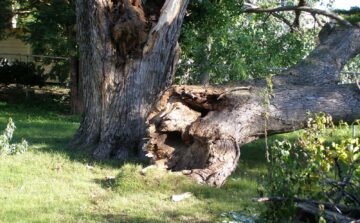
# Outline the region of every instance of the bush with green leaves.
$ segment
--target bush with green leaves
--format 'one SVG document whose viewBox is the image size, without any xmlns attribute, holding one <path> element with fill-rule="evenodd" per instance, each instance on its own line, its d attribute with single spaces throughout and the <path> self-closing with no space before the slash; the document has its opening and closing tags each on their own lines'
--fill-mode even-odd
<svg viewBox="0 0 360 223">
<path fill-rule="evenodd" d="M 14 131 L 16 128 L 15 124 L 14 123 L 10 117 L 7 126 L 2 135 L 0 135 L 0 155 L 13 155 L 20 154 L 26 152 L 29 146 L 27 141 L 23 139 L 21 143 L 12 144 L 11 141 Z"/>
<path fill-rule="evenodd" d="M 312 115 L 308 120 L 307 127 L 295 142 L 291 142 L 286 140 L 280 141 L 276 141 L 270 150 L 271 161 L 268 175 L 263 188 L 269 197 L 275 197 L 282 202 L 269 202 L 265 213 L 265 217 L 272 221 L 291 221 L 296 209 L 295 200 L 314 200 L 320 203 L 327 203 L 335 206 L 340 205 L 351 208 L 360 206 L 360 143 L 359 138 L 354 138 L 350 135 L 339 141 L 331 141 L 335 128 L 331 116 L 321 113 L 316 115 Z M 347 123 L 341 122 L 341 128 L 348 127 Z"/>
</svg>

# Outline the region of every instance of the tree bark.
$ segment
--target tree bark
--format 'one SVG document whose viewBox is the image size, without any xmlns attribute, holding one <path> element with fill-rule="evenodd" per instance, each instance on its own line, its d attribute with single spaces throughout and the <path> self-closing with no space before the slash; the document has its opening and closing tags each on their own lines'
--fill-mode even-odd
<svg viewBox="0 0 360 223">
<path fill-rule="evenodd" d="M 149 140 L 144 148 L 148 155 L 155 164 L 174 171 L 181 171 L 200 182 L 215 186 L 221 186 L 236 167 L 240 154 L 240 146 L 264 135 L 266 130 L 267 134 L 273 134 L 292 131 L 302 128 L 306 122 L 308 112 L 316 113 L 323 112 L 330 114 L 335 120 L 351 121 L 360 117 L 360 92 L 356 85 L 338 85 L 340 71 L 348 60 L 360 53 L 360 29 L 352 27 L 353 28 L 335 28 L 330 33 L 308 57 L 281 75 L 273 77 L 270 84 L 263 80 L 243 82 L 235 87 L 173 86 L 166 91 L 148 118 L 149 129 L 148 134 Z"/>
<path fill-rule="evenodd" d="M 81 80 L 79 69 L 79 59 L 76 57 L 71 57 L 70 60 L 70 68 L 71 84 L 71 88 L 70 92 L 71 96 L 71 113 L 74 114 L 81 114 L 83 111 L 82 93 Z"/>
<path fill-rule="evenodd" d="M 80 128 L 73 140 L 73 144 L 97 144 L 93 156 L 100 159 L 112 156 L 121 159 L 125 159 L 134 154 L 143 140 L 146 130 L 145 118 L 162 90 L 166 89 L 171 83 L 175 65 L 178 59 L 178 52 L 177 41 L 188 2 L 188 0 L 147 1 L 146 5 L 142 4 L 140 0 L 77 0 L 76 6 L 77 12 L 78 36 L 80 55 L 80 71 L 83 77 L 84 113 Z"/>
</svg>

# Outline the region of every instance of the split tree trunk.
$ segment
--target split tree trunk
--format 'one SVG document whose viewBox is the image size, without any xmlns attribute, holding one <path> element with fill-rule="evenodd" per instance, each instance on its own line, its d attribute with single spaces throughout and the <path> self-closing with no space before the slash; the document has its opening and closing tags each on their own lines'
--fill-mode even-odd
<svg viewBox="0 0 360 223">
<path fill-rule="evenodd" d="M 120 159 L 127 159 L 142 142 L 146 129 L 145 119 L 150 109 L 158 97 L 160 92 L 170 86 L 175 65 L 178 59 L 178 50 L 177 43 L 188 0 L 167 0 L 147 1 L 146 5 L 142 4 L 140 0 L 76 0 L 77 12 L 78 36 L 80 55 L 80 71 L 83 77 L 84 93 L 84 116 L 79 130 L 73 140 L 73 144 L 97 144 L 94 155 L 97 159 L 107 158 L 111 156 Z"/>
<path fill-rule="evenodd" d="M 360 53 L 360 30 L 356 28 L 335 28 L 306 59 L 280 75 L 272 78 L 272 92 L 266 95 L 268 84 L 264 81 L 252 81 L 240 83 L 237 87 L 174 86 L 166 91 L 148 118 L 149 128 L 148 134 L 150 139 L 145 147 L 147 154 L 152 160 L 156 164 L 175 171 L 181 171 L 200 182 L 215 186 L 221 186 L 236 167 L 240 154 L 240 146 L 264 135 L 266 129 L 268 134 L 287 132 L 302 128 L 306 122 L 308 112 L 324 112 L 330 114 L 336 120 L 350 121 L 360 117 L 360 92 L 356 85 L 338 85 L 340 71 L 349 59 Z"/>
</svg>

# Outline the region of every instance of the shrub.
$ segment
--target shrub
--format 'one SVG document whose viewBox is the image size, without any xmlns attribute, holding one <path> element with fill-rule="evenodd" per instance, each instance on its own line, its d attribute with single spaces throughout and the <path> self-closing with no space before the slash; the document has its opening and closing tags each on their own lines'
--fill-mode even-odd
<svg viewBox="0 0 360 223">
<path fill-rule="evenodd" d="M 7 155 L 11 155 L 24 153 L 28 149 L 28 145 L 27 141 L 23 139 L 21 143 L 13 144 L 10 143 L 13 136 L 14 131 L 16 127 L 14 123 L 11 118 L 10 118 L 6 128 L 3 133 L 4 134 L 0 135 L 0 155 L 6 154 Z"/>
<path fill-rule="evenodd" d="M 14 82 L 15 80 L 13 75 L 12 74 L 11 67 L 7 61 L 3 59 L 0 58 L 0 83 L 7 85 Z"/>
<path fill-rule="evenodd" d="M 39 66 L 36 66 L 35 63 L 31 62 L 27 63 L 19 61 L 16 61 L 12 63 L 10 63 L 4 59 L 0 59 L 0 83 L 7 85 L 12 83 L 25 85 L 30 86 L 36 86 L 36 85 L 41 87 L 44 85 L 45 81 L 46 78 L 44 74 L 44 70 Z"/>
</svg>

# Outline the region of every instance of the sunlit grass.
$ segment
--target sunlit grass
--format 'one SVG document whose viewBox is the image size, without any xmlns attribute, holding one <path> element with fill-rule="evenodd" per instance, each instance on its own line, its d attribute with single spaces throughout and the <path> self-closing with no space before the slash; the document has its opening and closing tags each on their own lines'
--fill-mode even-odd
<svg viewBox="0 0 360 223">
<path fill-rule="evenodd" d="M 4 129 L 9 117 L 12 117 L 17 127 L 14 137 L 14 143 L 24 138 L 30 142 L 30 149 L 24 154 L 13 156 L 0 156 L 0 222 L 7 222 L 212 222 L 221 220 L 220 214 L 224 212 L 248 210 L 257 206 L 251 200 L 256 194 L 258 176 L 265 171 L 265 166 L 252 164 L 245 168 L 249 176 L 244 175 L 243 164 L 221 189 L 195 184 L 186 178 L 175 174 L 168 174 L 160 170 L 149 170 L 144 174 L 139 173 L 144 164 L 133 162 L 122 165 L 115 162 L 96 162 L 91 159 L 87 149 L 69 148 L 68 143 L 78 127 L 79 117 L 63 115 L 54 111 L 48 111 L 38 107 L 29 108 L 22 105 L 9 105 L 5 103 L 0 103 L 0 130 Z M 181 202 L 171 202 L 171 195 L 183 192 L 191 192 L 193 196 Z"/>
<path fill-rule="evenodd" d="M 63 115 L 55 111 L 49 111 L 35 107 L 29 108 L 19 105 L 9 105 L 5 103 L 0 103 L 0 131 L 5 128 L 8 118 L 12 117 L 17 127 L 13 140 L 17 142 L 24 138 L 30 143 L 30 149 L 24 154 L 12 156 L 0 156 L 0 222 L 222 222 L 221 213 L 232 211 L 246 211 L 250 213 L 257 213 L 262 207 L 250 200 L 258 196 L 257 191 L 261 178 L 266 174 L 266 164 L 264 144 L 263 139 L 243 147 L 240 163 L 237 169 L 222 188 L 215 188 L 195 184 L 185 177 L 155 169 L 150 169 L 145 173 L 141 173 L 144 164 L 137 162 L 130 162 L 123 165 L 117 162 L 97 162 L 91 159 L 89 149 L 71 148 L 67 145 L 79 125 L 79 117 Z M 190 191 L 194 195 L 185 200 L 178 202 L 171 201 L 171 195 Z M 299 133 L 290 133 L 285 136 L 293 139 Z"/>
</svg>

